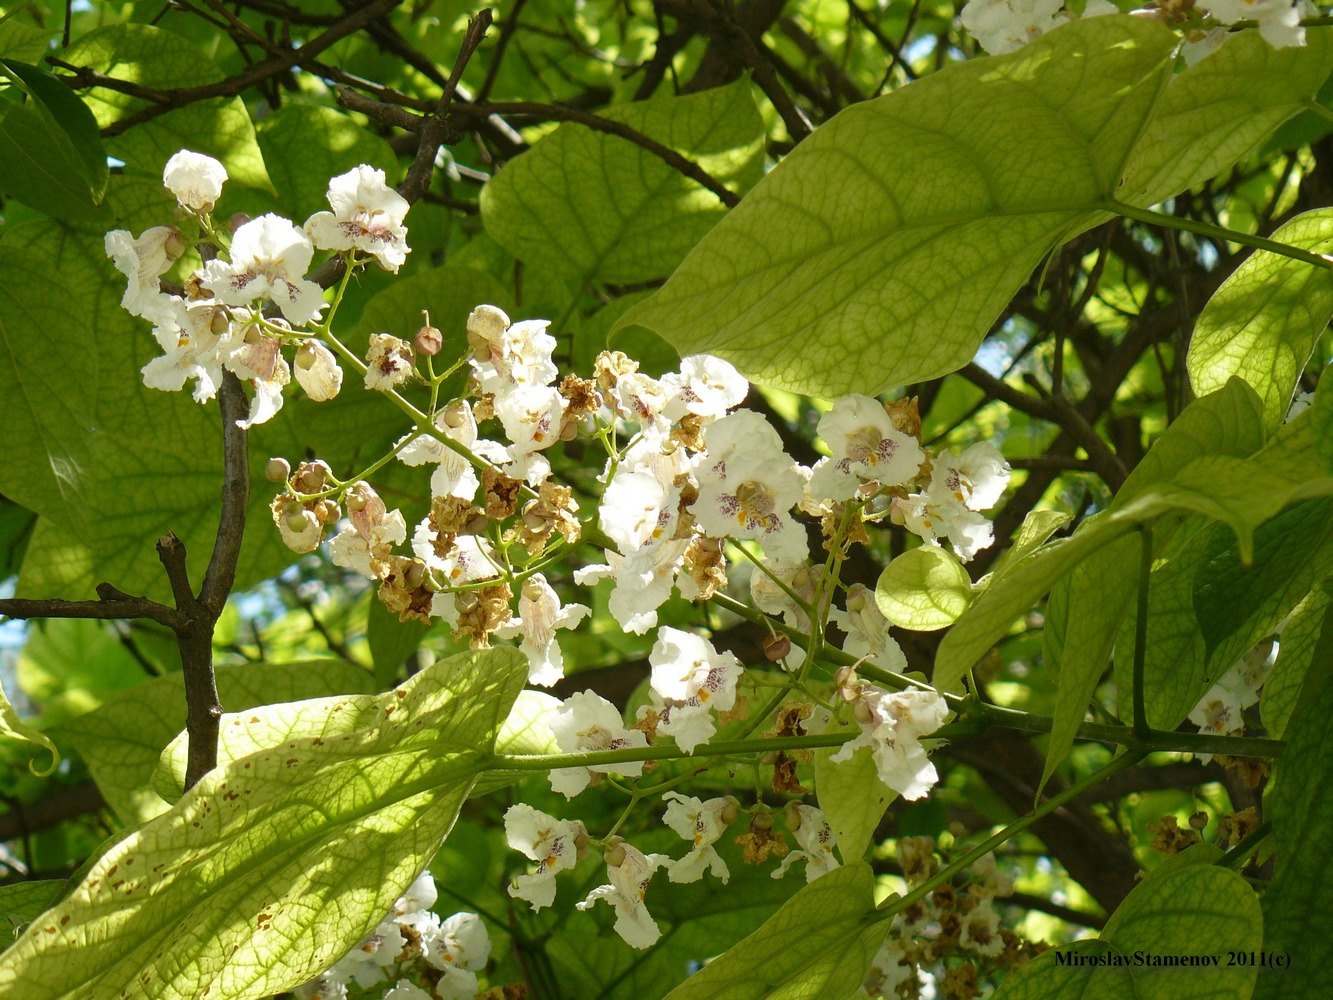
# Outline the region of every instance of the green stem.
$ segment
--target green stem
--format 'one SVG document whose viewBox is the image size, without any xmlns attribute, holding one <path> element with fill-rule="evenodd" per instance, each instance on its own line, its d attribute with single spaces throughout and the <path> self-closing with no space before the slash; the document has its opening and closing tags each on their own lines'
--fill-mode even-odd
<svg viewBox="0 0 1333 1000">
<path fill-rule="evenodd" d="M 702 752 L 697 754 L 688 753 L 674 746 L 650 746 L 566 754 L 514 755 L 495 755 L 488 770 L 509 771 L 543 771 L 555 768 L 590 766 L 649 760 L 698 759 L 731 755 L 764 754 L 773 751 L 829 748 L 841 746 L 858 733 L 844 732 L 838 734 L 792 737 L 767 738 L 713 742 L 705 745 Z"/>
<path fill-rule="evenodd" d="M 906 909 L 941 885 L 948 883 L 958 873 L 968 868 L 978 860 L 1040 819 L 1114 774 L 1138 762 L 1145 755 L 1141 752 L 1126 752 L 1109 763 L 1045 802 L 983 842 L 921 884 L 900 898 L 888 900 L 876 909 L 876 919 L 887 919 Z"/>
<path fill-rule="evenodd" d="M 1133 705 L 1134 733 L 1141 740 L 1146 740 L 1151 732 L 1147 719 L 1144 686 L 1147 638 L 1149 583 L 1152 565 L 1152 528 L 1146 524 L 1140 527 L 1141 543 L 1140 571 L 1137 598 L 1135 642 L 1133 662 Z"/>
<path fill-rule="evenodd" d="M 1110 198 L 1106 204 L 1107 210 L 1131 219 L 1153 225 L 1185 231 L 1215 239 L 1258 249 L 1327 269 L 1333 266 L 1333 259 L 1298 247 L 1204 222 L 1139 208 Z"/>
</svg>

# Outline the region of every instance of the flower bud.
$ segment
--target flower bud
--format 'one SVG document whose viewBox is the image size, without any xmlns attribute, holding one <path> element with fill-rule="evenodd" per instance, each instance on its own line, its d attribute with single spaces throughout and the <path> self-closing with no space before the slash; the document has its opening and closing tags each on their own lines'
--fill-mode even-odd
<svg viewBox="0 0 1333 1000">
<path fill-rule="evenodd" d="M 730 825 L 735 822 L 739 814 L 739 801 L 733 796 L 725 796 L 725 804 L 720 813 L 719 817 L 725 825 Z"/>
<path fill-rule="evenodd" d="M 847 687 L 855 683 L 857 679 L 855 668 L 851 666 L 843 666 L 836 671 L 834 677 L 834 683 L 837 688 L 842 688 Z"/>
<path fill-rule="evenodd" d="M 798 807 L 799 803 L 793 801 L 786 804 L 784 818 L 787 826 L 790 830 L 795 831 L 799 829 L 801 825 L 801 815 Z"/>
<path fill-rule="evenodd" d="M 604 847 L 604 859 L 609 867 L 620 867 L 625 861 L 626 854 L 622 838 L 616 836 L 609 838 Z"/>
<path fill-rule="evenodd" d="M 574 840 L 577 856 L 580 860 L 585 856 L 587 851 L 589 840 L 586 830 L 581 822 L 575 821 L 576 829 Z"/>
<path fill-rule="evenodd" d="M 422 586 L 427 576 L 427 568 L 422 560 L 418 559 L 414 559 L 408 566 L 404 574 L 404 580 L 408 587 L 413 588 L 418 588 Z"/>
<path fill-rule="evenodd" d="M 307 527 L 306 514 L 305 510 L 298 506 L 290 510 L 285 516 L 285 522 L 288 528 L 294 532 L 301 532 Z"/>
<path fill-rule="evenodd" d="M 336 502 L 330 498 L 323 498 L 319 503 L 316 512 L 317 517 L 322 524 L 331 524 L 337 521 L 342 514 Z"/>
<path fill-rule="evenodd" d="M 299 346 L 295 356 L 295 365 L 302 370 L 310 370 L 319 360 L 313 344 L 308 341 Z"/>
<path fill-rule="evenodd" d="M 180 230 L 174 226 L 170 226 L 163 242 L 163 249 L 169 260 L 174 261 L 180 258 L 186 250 L 186 244 Z"/>
<path fill-rule="evenodd" d="M 764 642 L 763 647 L 766 658 L 773 662 L 781 660 L 790 655 L 792 644 L 790 640 L 786 635 L 778 633 L 769 636 Z"/>
<path fill-rule="evenodd" d="M 857 700 L 853 703 L 853 716 L 858 723 L 864 726 L 871 726 L 874 722 L 874 712 L 868 702 L 863 699 Z"/>
<path fill-rule="evenodd" d="M 428 311 L 422 310 L 425 323 L 418 331 L 414 340 L 414 347 L 417 353 L 432 356 L 438 354 L 443 345 L 443 336 L 442 331 L 430 324 Z"/>
<path fill-rule="evenodd" d="M 444 415 L 444 422 L 447 427 L 456 430 L 466 426 L 468 418 L 467 408 L 465 402 L 457 401 L 446 408 Z"/>
<path fill-rule="evenodd" d="M 772 813 L 766 809 L 753 813 L 750 825 L 755 831 L 764 832 L 770 831 L 773 827 L 774 821 Z"/>
<path fill-rule="evenodd" d="M 363 493 L 354 489 L 346 495 L 346 503 L 349 510 L 358 513 L 364 510 L 368 504 L 368 499 Z"/>
<path fill-rule="evenodd" d="M 265 477 L 268 482 L 275 483 L 286 482 L 291 474 L 290 464 L 282 457 L 274 457 L 269 459 L 265 467 Z"/>
<path fill-rule="evenodd" d="M 1203 811 L 1197 811 L 1189 817 L 1189 823 L 1190 827 L 1197 831 L 1203 830 L 1207 825 L 1209 821 L 1208 815 Z"/>
</svg>

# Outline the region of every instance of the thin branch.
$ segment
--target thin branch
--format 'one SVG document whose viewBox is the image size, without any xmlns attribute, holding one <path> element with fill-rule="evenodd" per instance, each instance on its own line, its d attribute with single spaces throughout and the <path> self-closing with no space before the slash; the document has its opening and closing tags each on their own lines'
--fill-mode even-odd
<svg viewBox="0 0 1333 1000">
<path fill-rule="evenodd" d="M 22 598 L 0 599 L 0 616 L 16 619 L 70 618 L 111 620 L 122 619 L 148 619 L 173 629 L 180 627 L 181 619 L 176 610 L 145 597 L 75 601 L 60 599 L 34 599 Z"/>
<path fill-rule="evenodd" d="M 491 60 L 485 77 L 475 96 L 475 100 L 482 101 L 488 99 L 496 81 L 508 45 L 519 25 L 519 17 L 528 0 L 516 0 L 509 15 L 502 24 L 496 45 L 491 54 Z"/>
<path fill-rule="evenodd" d="M 224 474 L 218 530 L 212 554 L 199 595 L 199 600 L 215 622 L 222 611 L 234 583 L 245 526 L 249 495 L 248 451 L 247 431 L 238 424 L 248 414 L 248 403 L 241 383 L 235 374 L 227 370 L 224 375 L 219 395 L 223 426 Z"/>
<path fill-rule="evenodd" d="M 469 20 L 460 50 L 449 78 L 440 97 L 435 111 L 421 124 L 417 153 L 398 192 L 409 202 L 415 202 L 427 190 L 434 169 L 436 156 L 448 133 L 448 117 L 458 84 L 469 61 L 483 39 L 492 21 L 492 14 L 490 8 L 483 8 L 477 15 Z"/>
</svg>

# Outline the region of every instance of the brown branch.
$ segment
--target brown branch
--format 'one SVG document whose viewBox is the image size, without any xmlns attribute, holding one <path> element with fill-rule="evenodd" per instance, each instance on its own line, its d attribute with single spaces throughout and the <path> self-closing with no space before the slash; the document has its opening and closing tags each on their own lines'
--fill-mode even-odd
<svg viewBox="0 0 1333 1000">
<path fill-rule="evenodd" d="M 458 84 L 469 61 L 483 39 L 492 21 L 492 11 L 484 7 L 478 14 L 469 20 L 462 44 L 451 73 L 433 113 L 423 121 L 420 129 L 418 150 L 403 182 L 399 187 L 399 193 L 410 202 L 416 202 L 428 188 L 435 164 L 436 155 L 449 132 L 448 117 Z"/>
<path fill-rule="evenodd" d="M 663 160 L 671 167 L 712 192 L 726 207 L 736 207 L 741 198 L 704 170 L 698 164 L 672 149 L 620 122 L 567 106 L 526 102 L 477 102 L 456 107 L 455 114 L 518 116 L 529 116 L 545 120 L 573 121 L 594 130 L 626 139 Z"/>
<path fill-rule="evenodd" d="M 234 373 L 226 371 L 219 392 L 219 399 L 223 425 L 224 479 L 221 494 L 219 525 L 211 558 L 200 590 L 199 601 L 215 621 L 222 611 L 234 583 L 245 526 L 249 495 L 248 451 L 247 431 L 238 424 L 248 415 L 248 404 L 242 384 Z"/>
<path fill-rule="evenodd" d="M 9 802 L 9 812 L 0 813 L 0 842 L 6 842 L 27 834 L 36 833 L 65 821 L 105 808 L 108 804 L 96 784 L 90 782 L 62 789 L 31 803 Z"/>
<path fill-rule="evenodd" d="M 173 629 L 180 627 L 181 619 L 176 610 L 145 597 L 125 597 L 123 598 L 77 601 L 60 599 L 36 599 L 22 598 L 0 599 L 0 616 L 18 619 L 68 618 L 114 620 L 119 619 L 148 619 Z"/>
<path fill-rule="evenodd" d="M 485 77 L 475 96 L 475 100 L 482 101 L 488 99 L 496 81 L 508 45 L 519 25 L 519 18 L 527 0 L 516 0 L 509 15 L 501 25 L 497 43 L 491 54 L 491 60 Z"/>
<path fill-rule="evenodd" d="M 193 103 L 211 98 L 235 96 L 248 88 L 285 72 L 297 65 L 310 60 L 345 37 L 364 27 L 399 4 L 400 0 L 375 0 L 357 9 L 302 46 L 290 49 L 248 67 L 240 73 L 212 84 L 168 90 L 149 88 L 108 76 L 88 67 L 75 66 L 50 57 L 52 64 L 71 71 L 74 75 L 65 79 L 73 87 L 103 87 L 148 101 L 150 105 L 101 129 L 103 138 L 121 134 L 134 126 Z"/>
</svg>

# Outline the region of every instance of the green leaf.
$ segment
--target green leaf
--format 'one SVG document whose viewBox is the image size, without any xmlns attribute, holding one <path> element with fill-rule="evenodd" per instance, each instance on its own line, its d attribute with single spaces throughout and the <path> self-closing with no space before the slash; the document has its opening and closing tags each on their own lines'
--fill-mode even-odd
<svg viewBox="0 0 1333 1000">
<path fill-rule="evenodd" d="M 696 973 L 667 995 L 669 1000 L 807 1000 L 848 996 L 859 986 L 888 929 L 874 914 L 873 877 L 870 867 L 860 862 L 830 871 L 799 891 L 755 932 Z"/>
<path fill-rule="evenodd" d="M 231 184 L 273 191 L 251 121 L 240 97 L 217 97 L 194 102 L 149 119 L 106 141 L 110 152 L 125 163 L 125 173 L 161 182 L 162 168 L 171 156 L 182 148 L 204 153 L 224 162 Z M 225 76 L 207 54 L 179 35 L 147 24 L 126 23 L 96 28 L 76 40 L 62 55 L 66 61 L 149 88 L 170 89 L 208 85 L 221 81 Z M 148 101 L 96 86 L 83 95 L 101 129 L 145 110 Z"/>
<path fill-rule="evenodd" d="M 1333 631 L 1325 626 L 1326 612 L 1332 598 L 1326 586 L 1313 590 L 1292 613 L 1281 634 L 1278 657 L 1262 689 L 1260 707 L 1262 724 L 1272 738 L 1281 739 L 1294 710 L 1307 673 L 1314 664 L 1333 662 Z"/>
<path fill-rule="evenodd" d="M 0 930 L 0 953 L 4 950 L 21 931 L 24 926 L 39 915 L 54 902 L 65 883 L 58 879 L 19 882 L 0 886 L 0 916 L 9 926 Z M 5 929 L 12 932 L 12 937 L 4 934 Z"/>
<path fill-rule="evenodd" d="M 1135 600 L 1138 584 L 1141 537 L 1120 538 L 1077 566 L 1060 583 L 1062 596 L 1059 604 L 1064 610 L 1054 629 L 1048 617 L 1047 634 L 1059 632 L 1053 640 L 1061 650 L 1056 668 L 1059 677 L 1052 717 L 1052 727 L 1039 792 L 1070 750 L 1095 688 L 1110 662 L 1118 624 Z"/>
<path fill-rule="evenodd" d="M 1252 386 L 1263 400 L 1265 429 L 1275 431 L 1285 417 L 1300 375 L 1333 314 L 1333 272 L 1265 251 L 1256 251 L 1213 294 L 1197 320 L 1188 351 L 1187 364 L 1194 391 L 1201 396 L 1223 386 L 1231 376 L 1239 376 Z M 1321 209 L 1298 216 L 1273 233 L 1271 239 L 1320 253 L 1333 250 L 1333 209 Z"/>
<path fill-rule="evenodd" d="M 374 926 L 439 848 L 477 774 L 486 768 L 496 732 L 527 677 L 526 659 L 514 649 L 469 652 L 443 661 L 375 699 L 353 696 L 329 705 L 326 737 L 295 737 L 210 772 L 170 811 L 131 832 L 98 859 L 80 883 L 0 958 L 0 993 L 20 982 L 30 1000 L 129 994 L 168 1000 L 214 996 L 237 1000 L 266 997 L 305 982 L 333 963 Z M 343 713 L 360 718 L 357 728 L 337 723 Z"/>
<path fill-rule="evenodd" d="M 1231 33 L 1222 48 L 1172 79 L 1125 168 L 1119 199 L 1142 206 L 1154 205 L 1179 192 L 1195 187 L 1236 163 L 1283 122 L 1307 108 L 1309 101 L 1319 93 L 1333 67 L 1333 40 L 1326 31 L 1307 31 L 1305 46 L 1275 49 L 1253 31 Z"/>
<path fill-rule="evenodd" d="M 108 623 L 93 620 L 53 619 L 32 623 L 19 658 L 16 672 L 21 685 L 30 698 L 42 706 L 44 723 L 55 724 L 92 710 L 111 697 L 146 680 L 145 670 L 113 633 Z"/>
<path fill-rule="evenodd" d="M 364 690 L 364 672 L 352 667 L 359 675 L 336 696 L 308 697 L 312 693 L 323 694 L 336 686 L 337 670 L 331 676 L 314 673 L 322 662 L 347 666 L 339 661 L 319 661 L 300 665 L 288 676 L 279 675 L 278 682 L 286 691 L 274 691 L 271 685 L 265 685 L 266 702 L 249 704 L 244 696 L 235 705 L 237 712 L 225 713 L 220 721 L 218 764 L 224 766 L 290 739 L 329 738 L 330 733 L 354 730 L 370 722 L 372 699 L 364 699 L 359 713 L 344 695 Z M 545 692 L 523 690 L 497 733 L 495 744 L 497 754 L 545 754 L 561 752 L 547 720 L 561 702 Z M 188 739 L 183 729 L 163 749 L 152 774 L 151 785 L 166 802 L 176 802 L 184 792 Z M 481 794 L 514 783 L 516 775 L 487 774 L 478 780 L 472 794 Z M 336 718 L 329 713 L 336 707 Z"/>
<path fill-rule="evenodd" d="M 51 756 L 51 764 L 44 770 L 40 770 L 36 765 L 35 759 L 29 761 L 29 767 L 35 775 L 41 777 L 50 775 L 59 764 L 60 756 L 55 744 L 44 734 L 25 724 L 20 718 L 0 686 L 0 736 L 32 744 L 49 752 Z"/>
<path fill-rule="evenodd" d="M 109 700 L 97 710 L 56 727 L 55 735 L 68 741 L 84 760 L 108 803 L 126 824 L 141 823 L 164 812 L 169 806 L 152 788 L 152 778 L 163 750 L 184 725 L 185 699 L 182 674 L 172 673 L 144 683 Z M 371 679 L 365 670 L 344 661 L 328 659 L 278 665 L 248 664 L 221 666 L 215 671 L 221 705 L 234 711 L 265 704 L 338 693 L 357 694 L 372 691 Z"/>
<path fill-rule="evenodd" d="M 834 749 L 814 751 L 814 769 L 818 804 L 832 830 L 842 861 L 847 864 L 861 861 L 888 806 L 897 794 L 879 780 L 872 751 L 867 747 L 860 747 L 847 762 L 832 763 L 829 758 L 838 751 Z"/>
<path fill-rule="evenodd" d="M 684 354 L 706 351 L 724 357 L 760 384 L 828 397 L 854 392 L 874 393 L 951 372 L 965 363 L 1015 292 L 1052 248 L 1105 219 L 1113 198 L 1149 206 L 1224 169 L 1316 92 L 1329 68 L 1329 49 L 1321 33 L 1311 32 L 1313 48 L 1278 57 L 1253 38 L 1221 49 L 1233 77 L 1220 79 L 1207 60 L 1173 79 L 1175 37 L 1158 26 L 1110 16 L 1073 22 L 1008 55 L 956 64 L 896 91 L 842 111 L 789 154 L 689 256 L 657 295 L 621 320 L 653 328 Z M 1250 87 L 1250 71 L 1261 73 L 1261 86 Z"/>
<path fill-rule="evenodd" d="M 367 606 L 366 637 L 376 677 L 382 686 L 389 686 L 396 680 L 399 668 L 419 647 L 422 640 L 430 630 L 430 625 L 416 620 L 400 621 L 397 615 L 389 611 L 380 600 L 372 597 Z"/>
<path fill-rule="evenodd" d="M 714 195 L 653 154 L 628 140 L 567 122 L 508 164 L 483 188 L 481 202 L 486 231 L 521 261 L 587 280 L 629 283 L 657 279 L 669 273 L 727 210 Z M 757 182 L 762 171 L 765 128 L 751 97 L 748 78 L 732 84 L 683 97 L 663 98 L 607 109 L 602 116 L 621 123 L 685 155 L 730 189 L 740 191 Z"/>
<path fill-rule="evenodd" d="M 1071 1000 L 1084 997 L 1122 1000 L 1176 1000 L 1183 996 L 1205 996 L 1212 1000 L 1248 1000 L 1256 976 L 1253 968 L 1228 966 L 1228 953 L 1258 949 L 1262 933 L 1259 899 L 1241 876 L 1208 863 L 1219 853 L 1209 844 L 1201 851 L 1188 851 L 1155 870 L 1120 905 L 1096 942 L 1077 942 L 1046 952 L 1008 977 L 995 994 L 995 1000 Z M 1198 956 L 1199 965 L 1155 964 L 1184 956 Z M 1198 984 L 1200 990 L 1191 991 L 1188 983 Z"/>
<path fill-rule="evenodd" d="M 0 99 L 0 187 L 15 198 L 47 214 L 87 216 L 103 196 L 109 175 L 106 159 L 96 121 L 88 107 L 59 80 L 36 67 L 19 62 L 0 60 L 0 75 L 26 94 L 26 104 Z"/>
<path fill-rule="evenodd" d="M 1333 796 L 1330 792 L 1327 763 L 1333 753 L 1333 672 L 1326 658 L 1307 674 L 1298 704 L 1286 728 L 1287 746 L 1278 768 L 1268 813 L 1277 847 L 1276 872 L 1263 897 L 1263 950 L 1290 956 L 1289 968 L 1263 968 L 1254 994 L 1255 1000 L 1321 995 L 1333 976 L 1333 949 L 1325 935 L 1311 935 L 1310 928 L 1325 926 L 1333 916 L 1333 872 L 1321 847 L 1333 837 Z M 1333 611 L 1325 611 L 1319 645 L 1327 650 L 1333 638 Z"/>
<path fill-rule="evenodd" d="M 1009 546 L 996 562 L 993 571 L 975 584 L 978 590 L 984 589 L 993 580 L 1003 575 L 1012 565 L 1047 541 L 1054 532 L 1061 529 L 1073 519 L 1070 513 L 1052 510 L 1032 510 L 1012 536 Z"/>
<path fill-rule="evenodd" d="M 922 545 L 893 559 L 880 576 L 876 588 L 876 601 L 881 613 L 894 625 L 915 630 L 928 631 L 944 628 L 954 623 L 966 610 L 973 598 L 972 582 L 966 571 L 952 554 L 937 546 Z"/>
<path fill-rule="evenodd" d="M 342 111 L 324 106 L 290 103 L 256 122 L 255 131 L 267 170 L 279 194 L 278 211 L 299 224 L 315 213 L 329 209 L 326 197 L 329 179 L 364 163 L 385 170 L 387 183 L 397 184 L 399 171 L 398 159 L 387 142 Z"/>
</svg>

